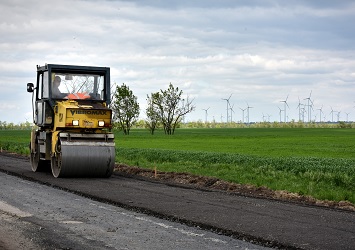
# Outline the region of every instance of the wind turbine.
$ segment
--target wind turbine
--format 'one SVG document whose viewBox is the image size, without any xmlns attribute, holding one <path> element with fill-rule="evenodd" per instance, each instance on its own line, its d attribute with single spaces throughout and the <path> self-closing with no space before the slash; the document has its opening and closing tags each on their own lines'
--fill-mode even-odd
<svg viewBox="0 0 355 250">
<path fill-rule="evenodd" d="M 320 109 L 316 109 L 320 111 L 320 118 L 319 122 L 321 122 L 321 114 L 324 112 L 322 110 L 323 106 L 322 104 L 322 107 Z"/>
<path fill-rule="evenodd" d="M 279 102 L 284 102 L 284 121 L 286 124 L 287 119 L 286 121 L 286 106 L 289 107 L 287 103 L 287 100 L 289 95 L 288 94 L 286 100 L 282 101 Z"/>
<path fill-rule="evenodd" d="M 230 114 L 231 112 L 230 116 L 231 118 L 230 122 L 233 122 L 232 115 L 232 113 L 235 113 L 233 107 L 234 107 L 234 103 L 231 107 L 230 105 Z"/>
<path fill-rule="evenodd" d="M 348 121 L 348 115 L 351 113 L 346 113 L 347 119 L 347 123 Z"/>
<path fill-rule="evenodd" d="M 332 116 L 332 122 L 334 122 L 333 117 L 334 112 L 337 112 L 333 110 L 331 106 L 331 112 L 330 113 Z"/>
<path fill-rule="evenodd" d="M 207 118 L 208 114 L 207 113 L 210 108 L 210 107 L 206 109 L 202 109 L 205 111 L 205 123 L 207 123 Z"/>
<path fill-rule="evenodd" d="M 242 121 L 244 124 L 244 112 L 246 109 L 247 108 L 243 109 L 239 107 L 240 110 L 242 110 Z"/>
<path fill-rule="evenodd" d="M 228 124 L 229 115 L 228 111 L 229 109 L 229 105 L 230 107 L 229 101 L 232 95 L 232 93 L 229 97 L 229 98 L 226 99 L 222 98 L 223 101 L 224 99 L 227 103 L 227 109 L 226 107 L 227 111 L 227 122 Z"/>
<path fill-rule="evenodd" d="M 266 122 L 266 118 L 265 120 L 266 116 L 262 113 L 262 118 L 263 122 Z"/>
<path fill-rule="evenodd" d="M 250 107 L 247 101 L 247 121 L 249 125 L 249 109 L 254 107 Z"/>
<path fill-rule="evenodd" d="M 304 99 L 304 100 L 308 100 L 308 105 L 307 103 L 308 109 L 308 122 L 312 121 L 311 120 L 311 106 L 313 106 L 313 102 L 311 100 L 311 96 L 312 92 L 311 90 L 309 97 Z M 312 104 L 312 105 L 310 104 L 311 102 Z M 313 107 L 312 108 L 313 110 Z"/>
<path fill-rule="evenodd" d="M 299 111 L 299 121 L 301 121 L 301 110 L 304 108 L 300 108 L 302 107 L 300 106 L 304 104 L 301 104 L 299 96 L 298 98 L 299 102 L 297 107 Z"/>
</svg>

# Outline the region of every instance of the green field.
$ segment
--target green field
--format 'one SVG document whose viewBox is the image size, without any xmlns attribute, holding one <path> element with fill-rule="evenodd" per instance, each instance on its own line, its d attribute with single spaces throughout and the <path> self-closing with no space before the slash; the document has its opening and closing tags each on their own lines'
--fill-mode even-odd
<svg viewBox="0 0 355 250">
<path fill-rule="evenodd" d="M 128 137 L 120 133 L 116 132 L 116 162 L 148 168 L 156 167 L 161 171 L 187 172 L 199 175 L 211 176 L 233 182 L 258 186 L 266 186 L 275 190 L 285 190 L 318 198 L 337 201 L 346 200 L 355 203 L 355 129 L 319 128 L 243 128 L 226 129 L 220 128 L 218 129 L 180 129 L 172 136 L 167 136 L 160 130 L 153 136 L 146 130 L 133 129 Z M 29 131 L 0 131 L 0 146 L 9 150 L 26 153 L 29 137 Z"/>
</svg>

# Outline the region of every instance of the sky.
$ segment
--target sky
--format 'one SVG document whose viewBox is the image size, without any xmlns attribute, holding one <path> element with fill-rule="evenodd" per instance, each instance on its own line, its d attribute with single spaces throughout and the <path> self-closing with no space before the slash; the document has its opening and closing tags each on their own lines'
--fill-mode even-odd
<svg viewBox="0 0 355 250">
<path fill-rule="evenodd" d="M 134 0 L 130 1 L 68 0 L 53 1 L 41 0 L 1 0 L 0 8 L 0 121 L 19 123 L 32 120 L 31 94 L 26 92 L 26 83 L 36 81 L 36 65 L 55 64 L 85 65 L 111 67 L 111 84 L 126 84 L 138 98 L 141 110 L 140 119 L 144 119 L 148 95 L 168 88 L 169 82 L 183 91 L 183 97 L 192 99 L 196 110 L 186 116 L 185 121 L 247 122 L 304 120 L 329 121 L 355 121 L 355 28 L 355 1 L 311 0 L 240 0 L 205 0 L 201 1 L 189 0 Z M 300 112 L 299 107 L 305 110 Z"/>
</svg>

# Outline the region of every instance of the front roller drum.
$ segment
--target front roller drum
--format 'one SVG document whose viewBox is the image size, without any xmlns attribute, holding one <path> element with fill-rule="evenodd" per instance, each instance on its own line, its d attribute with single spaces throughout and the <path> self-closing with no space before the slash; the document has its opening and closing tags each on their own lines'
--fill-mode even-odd
<svg viewBox="0 0 355 250">
<path fill-rule="evenodd" d="M 113 172 L 115 160 L 115 148 L 114 143 L 102 142 L 71 142 L 59 140 L 56 146 L 56 154 L 52 156 L 51 163 L 52 173 L 54 177 L 110 177 Z"/>
</svg>

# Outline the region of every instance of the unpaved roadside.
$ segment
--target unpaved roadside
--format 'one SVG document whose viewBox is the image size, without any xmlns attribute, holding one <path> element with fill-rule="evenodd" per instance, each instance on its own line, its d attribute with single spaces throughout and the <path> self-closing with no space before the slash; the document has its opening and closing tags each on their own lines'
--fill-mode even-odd
<svg viewBox="0 0 355 250">
<path fill-rule="evenodd" d="M 184 173 L 163 172 L 161 171 L 146 169 L 133 166 L 129 166 L 124 164 L 116 164 L 115 169 L 116 173 L 125 174 L 133 176 L 139 176 L 162 181 L 187 185 L 205 189 L 226 191 L 231 194 L 242 195 L 250 197 L 263 198 L 291 202 L 308 205 L 313 205 L 332 208 L 342 209 L 350 211 L 355 211 L 355 205 L 348 201 L 338 201 L 318 200 L 312 197 L 290 192 L 283 190 L 272 190 L 266 187 L 257 187 L 252 185 L 238 184 L 229 182 L 212 177 L 200 176 Z"/>
</svg>

